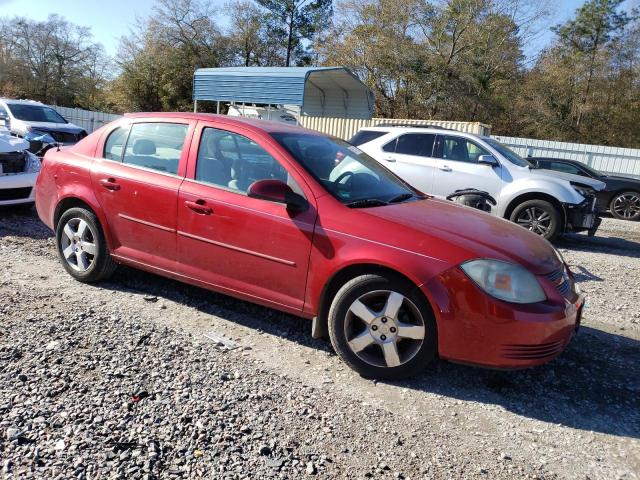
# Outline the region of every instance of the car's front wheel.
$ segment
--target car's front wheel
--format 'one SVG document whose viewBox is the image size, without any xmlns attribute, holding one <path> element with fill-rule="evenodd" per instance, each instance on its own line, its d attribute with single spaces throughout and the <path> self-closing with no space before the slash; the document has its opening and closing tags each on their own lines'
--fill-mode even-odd
<svg viewBox="0 0 640 480">
<path fill-rule="evenodd" d="M 400 278 L 370 274 L 360 276 L 351 280 L 340 289 L 334 298 L 329 311 L 328 323 L 330 338 L 335 350 L 345 363 L 366 378 L 387 379 L 395 379 L 410 376 L 420 371 L 437 356 L 437 332 L 434 317 L 423 295 L 412 283 Z"/>
<path fill-rule="evenodd" d="M 640 192 L 628 191 L 626 192 L 621 192 L 613 197 L 610 203 L 610 213 L 616 218 L 626 220 L 640 220 Z"/>
<path fill-rule="evenodd" d="M 510 215 L 510 220 L 550 241 L 556 238 L 561 230 L 561 215 L 557 208 L 550 202 L 543 200 L 530 200 L 517 205 Z"/>
<path fill-rule="evenodd" d="M 94 213 L 84 208 L 71 208 L 62 214 L 56 226 L 56 241 L 59 257 L 67 272 L 76 279 L 83 282 L 96 282 L 107 278 L 114 272 L 116 265 L 109 253 L 101 226 Z"/>
</svg>

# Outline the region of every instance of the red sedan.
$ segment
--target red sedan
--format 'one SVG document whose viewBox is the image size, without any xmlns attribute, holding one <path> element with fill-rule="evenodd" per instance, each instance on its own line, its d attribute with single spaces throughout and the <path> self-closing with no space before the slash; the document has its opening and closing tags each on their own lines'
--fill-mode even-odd
<svg viewBox="0 0 640 480">
<path fill-rule="evenodd" d="M 129 115 L 96 131 L 72 147 L 47 153 L 35 190 L 38 216 L 55 231 L 60 260 L 71 276 L 86 283 L 106 279 L 120 263 L 308 318 L 315 336 L 328 335 L 341 358 L 363 376 L 394 379 L 417 372 L 437 356 L 454 361 L 503 368 L 527 367 L 548 362 L 563 351 L 580 321 L 583 298 L 561 256 L 547 241 L 512 223 L 472 209 L 422 195 L 354 146 L 342 141 L 289 125 L 203 114 L 161 113 Z"/>
</svg>

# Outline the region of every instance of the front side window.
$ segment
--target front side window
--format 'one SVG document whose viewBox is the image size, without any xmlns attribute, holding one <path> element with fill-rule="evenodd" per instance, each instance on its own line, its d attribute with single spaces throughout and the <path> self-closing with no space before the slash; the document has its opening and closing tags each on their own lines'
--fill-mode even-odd
<svg viewBox="0 0 640 480">
<path fill-rule="evenodd" d="M 477 163 L 477 160 L 480 155 L 490 155 L 487 151 L 474 143 L 464 138 L 452 136 L 443 136 L 442 157 L 444 159 L 469 163 Z"/>
<path fill-rule="evenodd" d="M 489 145 L 500 153 L 504 157 L 510 162 L 517 166 L 524 167 L 535 167 L 534 165 L 522 157 L 505 145 L 492 138 L 484 138 L 483 140 Z"/>
<path fill-rule="evenodd" d="M 57 123 L 64 124 L 68 122 L 52 108 L 40 105 L 18 104 L 10 104 L 8 108 L 16 119 L 24 121 L 36 122 Z"/>
<path fill-rule="evenodd" d="M 289 152 L 292 157 L 337 199 L 344 204 L 355 207 L 378 206 L 417 198 L 417 192 L 375 160 L 354 146 L 339 139 L 310 134 L 281 132 L 272 134 L 273 138 Z"/>
<path fill-rule="evenodd" d="M 107 138 L 104 149 L 103 158 L 116 161 L 121 161 L 128 132 L 128 128 L 123 127 L 119 127 L 111 132 Z"/>
<path fill-rule="evenodd" d="M 397 138 L 383 147 L 384 151 L 408 155 L 427 157 L 431 157 L 433 154 L 433 149 L 435 138 L 435 134 L 412 133 L 402 135 Z"/>
<path fill-rule="evenodd" d="M 1 105 L 0 106 L 0 119 L 4 119 L 8 117 L 8 113 L 5 108 Z"/>
<path fill-rule="evenodd" d="M 140 166 L 165 173 L 177 174 L 180 159 L 184 142 L 188 129 L 188 125 L 168 123 L 138 123 L 132 125 L 127 141 L 123 159 L 123 163 Z"/>
<path fill-rule="evenodd" d="M 214 185 L 240 193 L 246 193 L 250 185 L 258 180 L 271 179 L 279 179 L 290 185 L 294 191 L 300 192 L 298 187 L 281 164 L 255 142 L 241 135 L 213 128 L 205 128 L 201 137 L 196 167 L 196 180 Z"/>
</svg>

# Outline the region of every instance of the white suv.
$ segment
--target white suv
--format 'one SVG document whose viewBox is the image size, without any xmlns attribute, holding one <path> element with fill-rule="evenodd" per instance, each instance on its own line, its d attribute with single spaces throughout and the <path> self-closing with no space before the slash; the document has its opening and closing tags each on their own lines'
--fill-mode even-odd
<svg viewBox="0 0 640 480">
<path fill-rule="evenodd" d="M 444 198 L 458 190 L 473 188 L 488 192 L 497 202 L 491 213 L 515 222 L 548 239 L 552 239 L 567 231 L 588 231 L 590 235 L 594 234 L 600 222 L 595 206 L 595 192 L 605 188 L 605 183 L 594 179 L 552 171 L 539 169 L 496 140 L 438 127 L 420 127 L 405 125 L 380 125 L 362 129 L 349 141 L 394 172 L 408 183 L 425 193 Z"/>
</svg>

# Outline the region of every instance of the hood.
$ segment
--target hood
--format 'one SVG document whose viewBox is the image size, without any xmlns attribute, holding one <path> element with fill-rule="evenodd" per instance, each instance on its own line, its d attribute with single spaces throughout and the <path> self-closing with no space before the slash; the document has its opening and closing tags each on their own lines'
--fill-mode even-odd
<svg viewBox="0 0 640 480">
<path fill-rule="evenodd" d="M 423 200 L 360 210 L 362 212 L 390 222 L 386 231 L 395 232 L 399 223 L 405 230 L 403 235 L 394 236 L 394 243 L 401 242 L 398 246 L 419 253 L 435 257 L 454 265 L 476 258 L 488 258 L 506 261 L 521 265 L 534 274 L 543 275 L 561 268 L 562 262 L 551 244 L 541 237 L 513 223 L 484 212 L 447 201 L 434 199 Z"/>
<path fill-rule="evenodd" d="M 74 124 L 70 123 L 62 124 L 64 123 L 42 122 L 27 122 L 29 126 L 33 129 L 44 132 L 60 132 L 76 134 L 80 133 L 84 129 Z"/>
<path fill-rule="evenodd" d="M 6 153 L 20 151 L 28 149 L 30 145 L 27 141 L 16 137 L 10 136 L 6 130 L 0 130 L 0 153 Z"/>
<path fill-rule="evenodd" d="M 544 169 L 535 169 L 531 170 L 531 175 L 538 175 L 560 179 L 589 186 L 597 191 L 603 190 L 607 185 L 603 182 L 593 178 L 562 172 Z"/>
<path fill-rule="evenodd" d="M 640 177 L 635 176 L 631 175 L 627 176 L 607 175 L 605 175 L 604 178 L 606 180 L 612 180 L 620 182 L 630 183 L 635 184 L 639 184 L 640 186 Z"/>
</svg>

